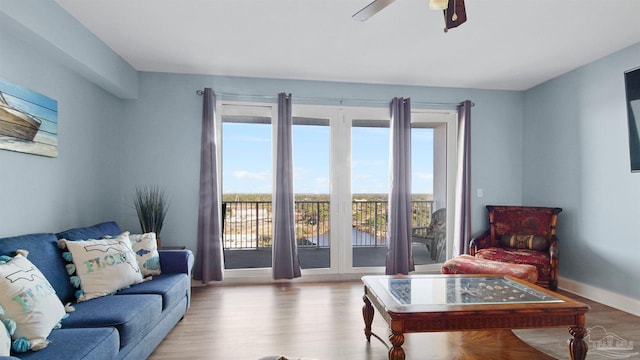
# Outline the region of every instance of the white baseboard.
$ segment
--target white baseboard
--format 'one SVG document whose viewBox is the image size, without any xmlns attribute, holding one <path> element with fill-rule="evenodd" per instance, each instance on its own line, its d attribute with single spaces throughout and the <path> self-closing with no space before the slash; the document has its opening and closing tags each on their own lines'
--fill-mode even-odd
<svg viewBox="0 0 640 360">
<path fill-rule="evenodd" d="M 631 298 L 620 294 L 599 288 L 572 280 L 567 278 L 559 277 L 559 288 L 561 289 L 589 299 L 600 303 L 619 310 L 624 311 L 636 316 L 640 316 L 640 300 Z"/>
<path fill-rule="evenodd" d="M 313 271 L 316 269 L 308 270 L 303 270 L 303 276 L 298 278 L 289 280 L 274 280 L 270 268 L 267 272 L 263 269 L 235 269 L 231 271 L 225 271 L 224 281 L 220 282 L 212 282 L 209 284 L 222 286 L 229 285 L 258 285 L 282 283 L 306 283 L 329 282 L 360 281 L 361 277 L 365 275 L 371 275 L 371 272 L 359 273 L 336 274 L 319 272 Z M 201 281 L 192 280 L 191 287 L 197 287 L 204 286 Z M 385 274 L 383 267 L 379 272 L 379 274 Z"/>
</svg>

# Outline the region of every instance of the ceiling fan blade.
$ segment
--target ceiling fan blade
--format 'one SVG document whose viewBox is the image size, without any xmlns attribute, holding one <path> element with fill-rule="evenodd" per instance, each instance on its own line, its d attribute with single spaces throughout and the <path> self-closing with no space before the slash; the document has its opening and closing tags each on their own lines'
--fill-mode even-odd
<svg viewBox="0 0 640 360">
<path fill-rule="evenodd" d="M 443 11 L 445 19 L 445 27 L 444 31 L 446 32 L 450 29 L 457 27 L 467 21 L 466 10 L 464 0 L 450 0 L 447 9 Z"/>
<path fill-rule="evenodd" d="M 365 21 L 389 5 L 396 0 L 375 0 L 352 16 L 353 19 L 359 21 Z"/>
</svg>

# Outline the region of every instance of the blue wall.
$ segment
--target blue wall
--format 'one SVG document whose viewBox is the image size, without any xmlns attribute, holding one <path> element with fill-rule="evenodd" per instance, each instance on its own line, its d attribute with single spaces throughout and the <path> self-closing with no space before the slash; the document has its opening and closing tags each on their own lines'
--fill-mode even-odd
<svg viewBox="0 0 640 360">
<path fill-rule="evenodd" d="M 473 231 L 483 231 L 486 226 L 486 211 L 483 206 L 488 203 L 520 204 L 522 191 L 522 132 L 523 94 L 519 92 L 360 84 L 191 75 L 156 73 L 139 73 L 139 99 L 124 101 L 124 116 L 126 120 L 122 122 L 123 156 L 121 166 L 125 174 L 121 181 L 124 196 L 121 210 L 123 227 L 133 229 L 138 227 L 136 217 L 130 199 L 137 185 L 161 184 L 171 196 L 171 206 L 162 235 L 164 245 L 184 245 L 195 250 L 196 242 L 197 208 L 202 100 L 195 91 L 209 86 L 219 93 L 266 95 L 276 96 L 280 91 L 291 92 L 294 100 L 299 97 L 389 100 L 395 96 L 411 97 L 413 102 L 458 102 L 469 98 L 476 104 L 472 111 L 472 132 L 473 186 L 483 188 L 484 197 L 473 201 Z"/>
<path fill-rule="evenodd" d="M 137 73 L 131 66 L 115 53 L 56 3 L 51 0 L 0 0 L 0 25 L 3 31 L 11 32 L 23 42 L 46 53 L 46 57 L 65 65 L 85 78 L 121 98 L 135 98 L 137 94 Z"/>
<path fill-rule="evenodd" d="M 522 150 L 523 92 L 359 84 L 152 73 L 137 73 L 54 2 L 47 0 L 36 1 L 0 0 L 0 46 L 5 50 L 0 58 L 0 77 L 59 100 L 59 157 L 54 159 L 0 150 L 0 216 L 0 236 L 39 231 L 56 231 L 72 226 L 80 226 L 111 219 L 119 221 L 125 229 L 139 230 L 131 199 L 136 186 L 153 183 L 164 186 L 171 197 L 171 209 L 162 235 L 166 244 L 183 244 L 195 250 L 201 105 L 201 99 L 194 91 L 209 86 L 217 92 L 274 95 L 284 90 L 300 97 L 386 100 L 396 96 L 412 97 L 414 101 L 457 103 L 468 98 L 475 102 L 472 122 L 473 186 L 484 188 L 484 198 L 473 200 L 473 231 L 482 231 L 486 225 L 485 203 L 520 204 L 522 199 Z"/>
<path fill-rule="evenodd" d="M 56 232 L 72 226 L 86 225 L 119 216 L 121 170 L 119 163 L 121 156 L 119 132 L 122 119 L 121 101 L 82 77 L 39 48 L 30 44 L 7 28 L 7 22 L 0 16 L 0 77 L 4 79 L 50 97 L 58 101 L 58 158 L 51 158 L 0 150 L 0 236 L 5 236 L 36 232 Z"/>
<path fill-rule="evenodd" d="M 630 167 L 624 77 L 624 71 L 640 66 L 640 43 L 529 90 L 525 94 L 523 203 L 528 204 L 555 205 L 563 208 L 558 225 L 558 234 L 560 242 L 560 275 L 586 284 L 640 299 L 640 263 L 637 259 L 640 249 L 637 230 L 640 217 L 640 173 L 630 173 Z"/>
</svg>

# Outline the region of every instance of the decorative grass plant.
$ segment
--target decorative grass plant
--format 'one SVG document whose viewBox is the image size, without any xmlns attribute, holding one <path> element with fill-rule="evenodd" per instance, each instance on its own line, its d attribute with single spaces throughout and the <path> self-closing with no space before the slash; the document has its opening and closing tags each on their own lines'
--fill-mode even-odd
<svg viewBox="0 0 640 360">
<path fill-rule="evenodd" d="M 146 186 L 142 187 L 137 187 L 134 202 L 140 225 L 143 233 L 154 232 L 159 240 L 160 234 L 166 214 L 168 210 L 168 203 L 165 192 L 158 186 Z"/>
</svg>

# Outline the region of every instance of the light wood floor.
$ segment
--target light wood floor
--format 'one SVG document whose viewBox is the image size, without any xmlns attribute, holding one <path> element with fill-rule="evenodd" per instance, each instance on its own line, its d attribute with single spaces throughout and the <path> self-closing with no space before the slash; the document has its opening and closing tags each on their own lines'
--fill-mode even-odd
<svg viewBox="0 0 640 360">
<path fill-rule="evenodd" d="M 269 355 L 287 355 L 322 360 L 383 360 L 387 358 L 387 346 L 373 337 L 371 343 L 366 342 L 363 331 L 364 326 L 361 312 L 363 287 L 360 282 L 338 283 L 286 283 L 263 285 L 210 286 L 193 288 L 192 308 L 151 356 L 151 360 L 174 359 L 207 359 L 256 360 Z M 604 330 L 636 345 L 631 351 L 619 352 L 631 359 L 640 359 L 640 318 L 570 294 L 562 293 L 592 306 L 587 315 L 587 327 L 592 329 L 592 340 L 606 337 Z M 568 359 L 566 344 L 569 334 L 566 328 L 519 330 L 514 331 L 523 341 L 554 358 Z M 404 347 L 407 354 L 407 360 L 430 359 L 445 359 L 432 349 L 444 346 L 451 347 L 450 334 L 444 333 L 406 334 Z M 373 324 L 373 331 L 386 340 L 389 333 L 387 323 L 376 313 Z M 591 350 L 586 358 L 592 360 L 612 358 Z M 504 355 L 496 358 L 510 358 Z"/>
</svg>

